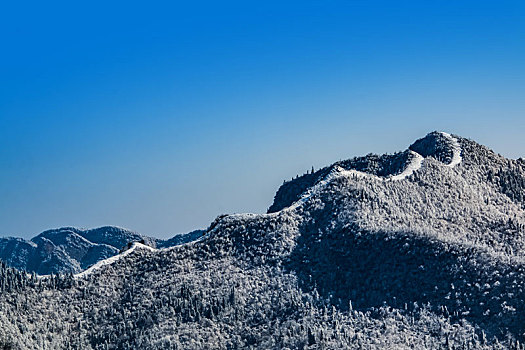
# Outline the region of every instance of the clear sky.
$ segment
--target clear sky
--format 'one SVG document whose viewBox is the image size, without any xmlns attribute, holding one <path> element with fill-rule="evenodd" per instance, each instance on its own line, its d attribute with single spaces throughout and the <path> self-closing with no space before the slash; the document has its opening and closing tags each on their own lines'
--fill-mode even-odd
<svg viewBox="0 0 525 350">
<path fill-rule="evenodd" d="M 399 151 L 431 130 L 443 130 L 475 139 L 509 158 L 525 157 L 525 2 L 514 1 L 278 1 L 201 2 L 67 1 L 3 2 L 0 14 L 0 235 L 31 237 L 48 228 L 67 226 L 92 227 L 114 224 L 160 238 L 206 226 L 219 214 L 237 212 L 265 212 L 282 180 L 351 156 Z"/>
</svg>

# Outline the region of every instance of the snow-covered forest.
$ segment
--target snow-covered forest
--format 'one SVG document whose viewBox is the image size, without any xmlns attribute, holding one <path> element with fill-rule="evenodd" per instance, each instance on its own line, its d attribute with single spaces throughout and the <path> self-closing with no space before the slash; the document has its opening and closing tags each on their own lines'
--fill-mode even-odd
<svg viewBox="0 0 525 350">
<path fill-rule="evenodd" d="M 525 161 L 506 159 L 474 141 L 435 131 L 412 144 L 409 150 L 389 155 L 371 155 L 338 162 L 317 171 L 312 171 L 282 184 L 267 214 L 236 214 L 219 216 L 208 228 L 183 244 L 167 244 L 149 248 L 141 244 L 86 274 L 63 273 L 43 277 L 0 264 L 0 348 L 9 349 L 310 349 L 524 349 L 525 333 L 525 200 Z"/>
</svg>

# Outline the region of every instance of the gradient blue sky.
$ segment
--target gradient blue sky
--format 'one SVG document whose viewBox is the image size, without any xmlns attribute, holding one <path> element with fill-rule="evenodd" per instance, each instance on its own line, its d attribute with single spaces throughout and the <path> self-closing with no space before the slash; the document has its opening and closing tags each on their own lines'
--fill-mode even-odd
<svg viewBox="0 0 525 350">
<path fill-rule="evenodd" d="M 385 1 L 143 2 L 24 2 L 3 3 L 0 12 L 0 235 L 32 236 L 48 228 L 67 226 L 94 227 L 111 223 L 161 238 L 206 226 L 220 213 L 265 212 L 282 180 L 337 160 L 371 152 L 380 153 L 404 150 L 411 142 L 433 130 L 443 130 L 473 138 L 510 158 L 525 156 L 525 4 L 521 1 Z"/>
</svg>

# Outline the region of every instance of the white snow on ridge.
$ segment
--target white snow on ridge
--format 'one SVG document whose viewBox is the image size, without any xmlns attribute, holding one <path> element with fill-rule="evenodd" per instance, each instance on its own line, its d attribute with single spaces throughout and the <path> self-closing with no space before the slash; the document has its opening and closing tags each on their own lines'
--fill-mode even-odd
<svg viewBox="0 0 525 350">
<path fill-rule="evenodd" d="M 164 248 L 157 249 L 141 243 L 137 242 L 133 242 L 131 247 L 125 251 L 121 253 L 103 260 L 99 261 L 95 264 L 91 266 L 87 269 L 72 276 L 77 279 L 82 278 L 105 266 L 110 265 L 124 257 L 128 255 L 137 249 L 145 249 L 151 251 L 165 251 L 174 249 L 182 245 L 192 244 L 203 240 L 205 236 L 202 236 L 195 240 L 182 244 Z M 36 278 L 39 279 L 43 279 L 48 278 L 52 275 L 38 275 L 37 273 Z M 27 276 L 30 278 L 32 274 L 27 272 Z"/>
<path fill-rule="evenodd" d="M 365 177 L 381 181 L 398 181 L 406 178 L 422 167 L 424 159 L 424 157 L 418 153 L 411 150 L 410 151 L 413 157 L 411 161 L 401 173 L 387 177 L 381 177 L 371 174 L 353 169 L 347 170 L 338 166 L 334 167 L 328 175 L 309 190 L 297 201 L 289 207 L 284 209 L 293 209 L 305 202 L 313 195 L 321 191 L 325 187 L 334 179 L 340 176 L 343 176 L 355 178 L 361 178 Z M 462 150 L 458 140 L 451 135 L 445 132 L 441 132 L 451 143 L 453 154 L 452 161 L 445 166 L 452 168 L 461 163 L 462 160 L 461 155 Z"/>
<path fill-rule="evenodd" d="M 424 157 L 414 151 L 410 151 L 413 156 L 412 160 L 400 174 L 387 177 L 382 177 L 353 169 L 347 170 L 339 166 L 335 166 L 329 174 L 306 192 L 301 198 L 290 206 L 282 210 L 291 210 L 299 206 L 309 200 L 314 194 L 318 193 L 328 185 L 332 181 L 336 178 L 343 176 L 345 177 L 360 178 L 368 178 L 380 181 L 397 181 L 402 180 L 413 174 L 413 173 L 421 168 L 423 163 Z"/>
<path fill-rule="evenodd" d="M 74 275 L 74 278 L 82 278 L 105 266 L 110 265 L 124 257 L 128 255 L 134 251 L 138 248 L 153 251 L 158 250 L 149 246 L 136 242 L 134 242 L 131 247 L 122 253 L 119 254 L 98 262 L 84 271 L 81 272 Z"/>
<path fill-rule="evenodd" d="M 423 163 L 424 157 L 419 154 L 419 153 L 412 151 L 410 151 L 413 157 L 410 163 L 406 166 L 405 170 L 401 173 L 387 178 L 387 180 L 394 181 L 398 181 L 404 179 L 409 176 L 413 174 L 413 173 L 421 168 Z"/>
<path fill-rule="evenodd" d="M 410 150 L 412 157 L 410 162 L 401 173 L 394 175 L 383 177 L 353 169 L 347 170 L 339 166 L 335 166 L 329 174 L 322 180 L 312 187 L 298 200 L 290 206 L 283 209 L 283 211 L 292 210 L 300 206 L 307 201 L 314 195 L 320 192 L 330 183 L 335 179 L 340 177 L 363 178 L 373 179 L 379 181 L 399 181 L 407 178 L 423 166 L 424 157 L 418 153 Z M 104 260 L 98 262 L 84 271 L 74 275 L 74 278 L 82 278 L 105 266 L 110 265 L 133 252 L 138 248 L 153 251 L 172 249 L 172 247 L 156 249 L 140 243 L 134 242 L 130 248 L 122 253 Z M 452 161 L 445 166 L 452 168 L 462 162 L 461 147 L 458 140 L 446 132 L 441 132 L 451 143 L 453 154 Z M 232 214 L 233 217 L 251 219 L 262 215 L 266 216 L 277 215 L 279 212 L 267 214 Z M 206 236 L 203 236 L 194 241 L 186 243 L 189 244 L 203 240 Z M 40 278 L 45 276 L 37 276 Z"/>
<path fill-rule="evenodd" d="M 339 167 L 333 169 L 337 171 L 337 175 L 351 177 L 364 178 L 362 177 L 373 178 L 382 181 L 397 181 L 402 180 L 413 174 L 413 173 L 421 168 L 423 163 L 424 157 L 419 154 L 415 152 L 410 150 L 413 157 L 409 164 L 405 168 L 402 172 L 396 175 L 390 175 L 387 177 L 382 177 L 364 172 L 358 171 L 354 169 L 346 170 Z"/>
<path fill-rule="evenodd" d="M 445 166 L 452 167 L 453 167 L 457 165 L 462 162 L 461 151 L 461 147 L 458 140 L 448 133 L 444 132 L 441 132 L 441 134 L 451 141 L 453 153 L 453 156 L 451 162 Z"/>
</svg>

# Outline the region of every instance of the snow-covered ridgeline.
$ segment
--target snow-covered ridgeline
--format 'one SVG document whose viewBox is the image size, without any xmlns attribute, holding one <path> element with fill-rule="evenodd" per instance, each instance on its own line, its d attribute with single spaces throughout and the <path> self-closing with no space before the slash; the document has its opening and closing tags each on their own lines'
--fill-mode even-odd
<svg viewBox="0 0 525 350">
<path fill-rule="evenodd" d="M 155 251 L 156 249 L 140 243 L 138 242 L 134 242 L 131 247 L 127 250 L 119 254 L 98 262 L 84 271 L 74 275 L 75 278 L 82 278 L 105 266 L 112 264 L 115 262 L 128 255 L 137 249 L 144 249 L 152 251 Z"/>
<path fill-rule="evenodd" d="M 128 255 L 137 249 L 145 249 L 151 251 L 165 251 L 174 249 L 182 245 L 192 244 L 203 240 L 206 236 L 202 236 L 195 240 L 189 242 L 174 246 L 163 248 L 154 248 L 144 244 L 138 242 L 134 242 L 131 247 L 127 250 L 121 253 L 98 262 L 87 269 L 83 271 L 73 275 L 74 278 L 80 278 L 84 277 L 101 268 L 104 266 L 110 265 L 124 257 Z M 36 274 L 36 279 L 43 279 L 48 278 L 52 275 L 40 275 Z M 32 277 L 32 273 L 27 273 L 27 277 L 30 278 Z"/>
<path fill-rule="evenodd" d="M 315 194 L 319 193 L 323 189 L 332 181 L 336 178 L 347 175 L 345 176 L 363 177 L 369 175 L 369 174 L 351 169 L 352 170 L 345 170 L 339 166 L 335 166 L 331 171 L 324 179 L 320 181 L 301 196 L 301 198 L 289 207 L 283 210 L 292 210 L 306 202 Z"/>
<path fill-rule="evenodd" d="M 379 181 L 399 181 L 405 179 L 421 168 L 425 157 L 414 151 L 410 150 L 411 158 L 409 163 L 401 173 L 384 177 L 352 169 L 348 170 L 336 165 L 329 174 L 306 192 L 302 195 L 300 199 L 288 207 L 283 209 L 283 211 L 292 210 L 298 207 L 309 200 L 313 196 L 319 193 L 330 183 L 335 179 L 340 177 L 361 178 L 367 178 Z M 153 251 L 174 249 L 176 247 L 170 247 L 158 249 L 136 242 L 135 241 L 129 249 L 117 255 L 98 262 L 87 269 L 74 275 L 75 278 L 82 278 L 105 266 L 110 265 L 124 257 L 130 254 L 138 248 Z M 451 135 L 445 132 L 440 133 L 449 140 L 453 152 L 453 156 L 451 162 L 445 166 L 449 167 L 453 167 L 462 162 L 461 154 L 462 150 L 459 141 Z M 230 215 L 230 217 L 241 218 L 249 220 L 261 216 L 271 216 L 278 215 L 279 212 L 264 214 L 253 214 L 247 213 Z M 195 240 L 184 244 L 192 244 L 206 239 L 210 232 Z M 49 275 L 37 275 L 37 278 L 44 278 L 49 277 Z"/>
<path fill-rule="evenodd" d="M 287 209 L 292 209 L 305 202 L 314 194 L 317 193 L 329 184 L 335 177 L 343 176 L 357 178 L 365 177 L 382 181 L 398 181 L 406 178 L 421 168 L 424 160 L 424 157 L 418 153 L 411 150 L 412 160 L 400 174 L 394 175 L 387 177 L 381 177 L 371 174 L 353 169 L 347 170 L 337 166 L 321 181 L 304 194 L 301 198 Z M 451 162 L 445 166 L 450 167 L 454 167 L 462 162 L 461 154 L 462 150 L 459 141 L 451 135 L 445 132 L 440 132 L 450 141 L 453 154 Z"/>
<path fill-rule="evenodd" d="M 329 174 L 322 180 L 305 192 L 300 199 L 295 202 L 291 205 L 277 212 L 263 214 L 243 213 L 233 214 L 229 216 L 238 219 L 252 219 L 261 216 L 273 216 L 278 215 L 282 211 L 288 211 L 293 210 L 309 200 L 314 195 L 322 191 L 330 182 L 339 177 L 362 178 L 367 178 L 379 181 L 399 181 L 407 178 L 423 166 L 424 157 L 420 154 L 414 151 L 410 150 L 412 157 L 410 162 L 401 173 L 384 177 L 382 177 L 353 169 L 347 170 L 339 166 L 335 166 Z M 461 154 L 462 150 L 458 140 L 449 134 L 444 132 L 440 132 L 450 141 L 453 153 L 453 157 L 450 163 L 445 165 L 448 167 L 453 167 L 462 162 Z"/>
<path fill-rule="evenodd" d="M 381 181 L 397 181 L 402 180 L 413 174 L 413 173 L 421 168 L 423 163 L 424 157 L 414 151 L 410 151 L 412 158 L 409 164 L 405 168 L 402 172 L 396 175 L 391 175 L 387 177 L 382 177 L 372 174 L 355 170 L 355 169 L 346 170 L 340 167 L 335 167 L 333 171 L 328 175 L 326 179 L 330 181 L 339 176 L 354 177 L 363 178 L 361 177 L 372 178 Z"/>
<path fill-rule="evenodd" d="M 396 181 L 402 180 L 411 175 L 422 167 L 422 162 L 423 164 L 424 157 L 419 154 L 419 153 L 412 151 L 410 151 L 413 157 L 410 163 L 406 166 L 405 170 L 401 173 L 396 175 L 393 175 L 385 180 Z"/>
<path fill-rule="evenodd" d="M 76 278 L 82 278 L 105 266 L 110 265 L 123 258 L 131 253 L 137 249 L 145 249 L 151 251 L 166 251 L 175 249 L 183 245 L 193 244 L 203 240 L 205 236 L 202 236 L 195 240 L 189 242 L 174 246 L 163 248 L 154 248 L 144 244 L 137 242 L 133 242 L 131 247 L 125 251 L 119 254 L 100 261 L 83 271 L 74 275 L 72 275 Z M 37 276 L 40 278 L 47 277 L 45 276 Z"/>
<path fill-rule="evenodd" d="M 413 173 L 421 168 L 423 163 L 424 157 L 414 151 L 410 151 L 412 155 L 412 158 L 410 162 L 403 171 L 399 174 L 387 177 L 382 177 L 353 169 L 347 170 L 338 166 L 334 167 L 328 175 L 309 190 L 297 201 L 285 210 L 290 210 L 295 208 L 305 202 L 315 194 L 319 193 L 323 189 L 332 181 L 336 178 L 340 177 L 365 178 L 363 177 L 374 179 L 380 181 L 397 181 L 402 180 L 413 174 Z"/>
<path fill-rule="evenodd" d="M 461 147 L 458 140 L 451 135 L 445 132 L 441 132 L 441 134 L 450 140 L 452 148 L 453 154 L 453 155 L 451 162 L 446 166 L 450 167 L 453 167 L 457 165 L 462 162 L 461 153 Z"/>
</svg>

